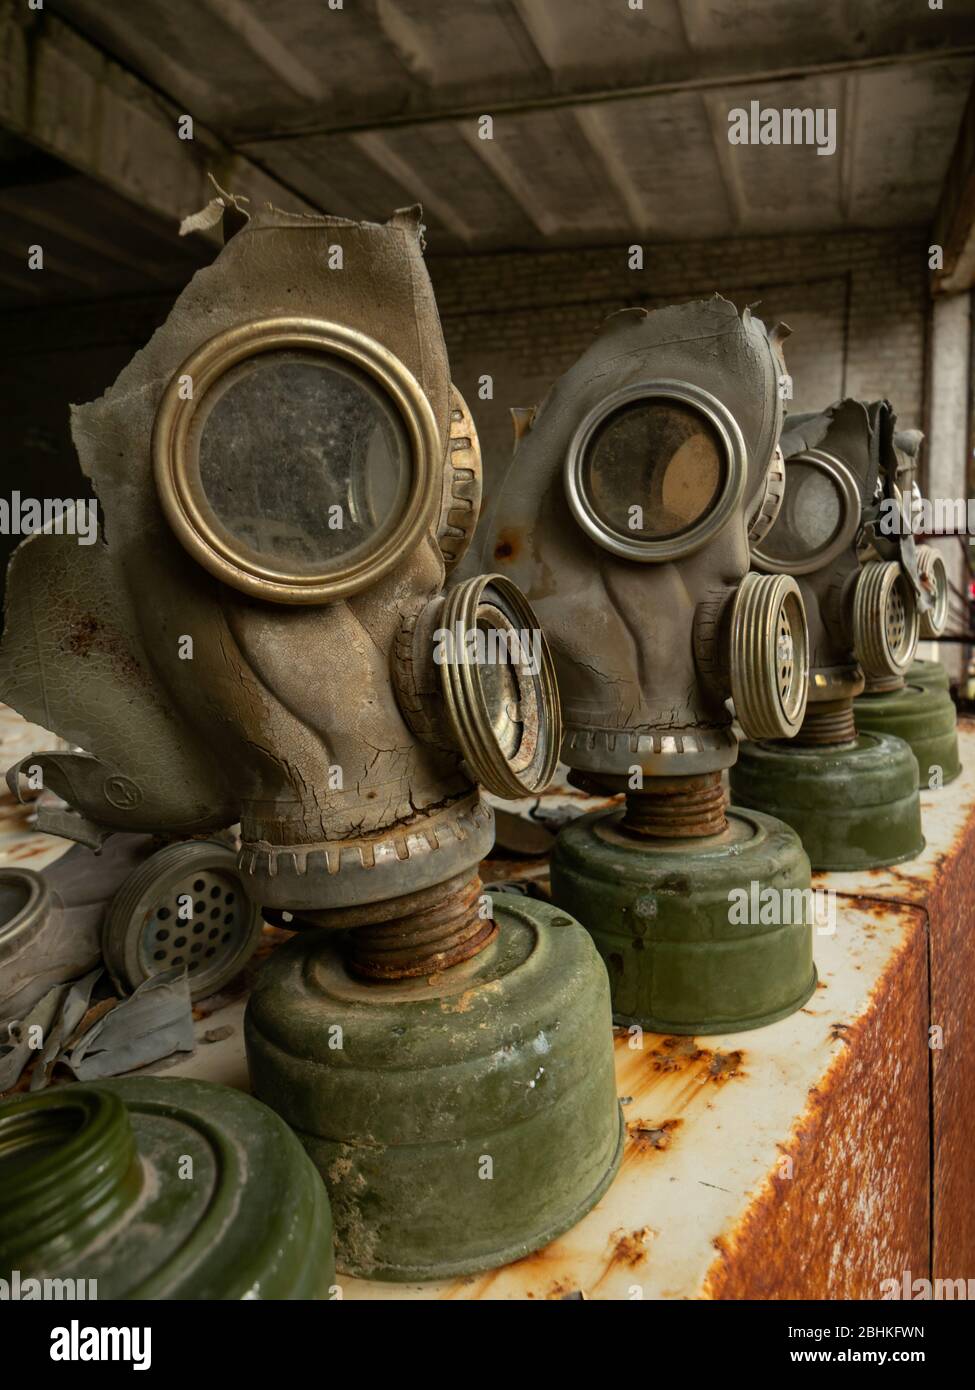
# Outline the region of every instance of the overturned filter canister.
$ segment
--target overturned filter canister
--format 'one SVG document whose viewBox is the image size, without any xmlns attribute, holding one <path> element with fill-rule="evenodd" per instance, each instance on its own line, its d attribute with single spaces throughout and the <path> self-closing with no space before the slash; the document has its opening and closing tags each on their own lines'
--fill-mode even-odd
<svg viewBox="0 0 975 1390">
<path fill-rule="evenodd" d="M 88 1085 L 68 1085 L 37 1095 L 19 1095 L 0 1105 L 0 1279 L 25 1281 L 49 1278 L 83 1280 L 88 1299 L 327 1299 L 334 1287 L 331 1214 L 324 1185 L 296 1138 L 272 1111 L 243 1093 L 216 1084 L 181 1078 L 141 1077 Z"/>
</svg>

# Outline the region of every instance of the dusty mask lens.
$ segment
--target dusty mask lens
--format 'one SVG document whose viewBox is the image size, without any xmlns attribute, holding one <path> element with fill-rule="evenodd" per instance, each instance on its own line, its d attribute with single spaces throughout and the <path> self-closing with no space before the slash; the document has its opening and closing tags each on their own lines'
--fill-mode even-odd
<svg viewBox="0 0 975 1390">
<path fill-rule="evenodd" d="M 607 526 L 631 538 L 656 541 L 681 536 L 710 512 L 720 495 L 726 471 L 723 446 L 715 428 L 697 411 L 675 402 L 634 402 L 607 418 L 594 434 L 583 464 L 583 485 L 597 514 Z"/>
<path fill-rule="evenodd" d="M 400 564 L 437 520 L 443 501 L 443 441 L 429 397 L 404 363 L 379 342 L 347 325 L 317 319 L 267 318 L 236 325 L 201 344 L 171 375 L 158 405 L 152 436 L 153 471 L 164 516 L 182 545 L 219 580 L 257 598 L 288 604 L 324 604 L 363 590 Z"/>
<path fill-rule="evenodd" d="M 624 558 L 645 562 L 665 562 L 689 555 L 712 539 L 728 522 L 742 500 L 746 476 L 746 451 L 740 428 L 724 404 L 702 388 L 686 382 L 659 379 L 625 386 L 599 402 L 579 423 L 566 451 L 564 478 L 567 498 L 578 525 L 602 547 Z"/>
<path fill-rule="evenodd" d="M 822 568 L 854 542 L 860 524 L 861 504 L 858 486 L 850 471 L 839 460 L 818 451 L 811 451 L 786 460 L 784 494 L 779 511 L 767 534 L 752 545 L 753 562 L 758 569 L 780 573 L 803 574 Z"/>
<path fill-rule="evenodd" d="M 268 565 L 296 572 L 316 573 L 341 565 L 385 535 L 402 512 L 409 489 L 411 469 L 408 440 L 402 423 L 390 402 L 362 371 L 340 361 L 298 353 L 273 353 L 250 359 L 226 374 L 210 393 L 195 422 L 202 493 L 215 521 L 237 549 Z"/>
<path fill-rule="evenodd" d="M 789 469 L 787 491 L 783 502 L 782 525 L 773 529 L 764 546 L 767 552 L 782 560 L 796 559 L 824 549 L 838 536 L 844 517 L 842 499 L 834 483 L 826 474 L 806 463 L 798 462 Z"/>
</svg>

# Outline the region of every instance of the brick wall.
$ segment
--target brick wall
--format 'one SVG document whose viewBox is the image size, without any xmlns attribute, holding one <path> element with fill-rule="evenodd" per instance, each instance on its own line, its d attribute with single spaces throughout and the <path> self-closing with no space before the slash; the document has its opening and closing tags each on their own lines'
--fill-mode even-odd
<svg viewBox="0 0 975 1390">
<path fill-rule="evenodd" d="M 510 456 L 512 437 L 509 407 L 539 402 L 553 379 L 576 359 L 605 315 L 629 304 L 659 305 L 721 292 L 741 306 L 761 301 L 757 312 L 767 320 L 784 319 L 794 330 L 784 349 L 795 384 L 794 410 L 820 406 L 847 392 L 865 397 L 889 395 L 903 423 L 923 426 L 924 339 L 927 310 L 926 236 L 919 231 L 647 246 L 643 271 L 629 271 L 625 247 L 479 256 L 429 257 L 455 380 L 473 408 L 484 445 L 487 485 Z M 5 496 L 14 488 L 35 496 L 79 496 L 87 493 L 68 434 L 68 401 L 86 401 L 100 395 L 167 314 L 175 293 L 148 298 L 8 314 L 1 319 L 0 396 L 5 404 L 5 448 L 0 468 Z M 494 377 L 494 400 L 478 400 L 476 379 L 487 372 Z M 0 593 L 6 559 L 17 538 L 0 537 Z"/>
<path fill-rule="evenodd" d="M 889 397 L 903 425 L 923 427 L 925 338 L 928 305 L 927 234 L 911 230 L 646 246 L 642 272 L 628 269 L 626 247 L 470 256 L 429 257 L 454 377 L 474 412 L 482 439 L 488 488 L 510 455 L 513 436 L 508 407 L 533 405 L 585 347 L 602 318 L 619 308 L 636 304 L 651 307 L 721 293 L 741 307 L 750 303 L 769 324 L 781 318 L 794 330 L 784 349 L 794 384 L 793 411 L 817 408 L 848 393 L 863 398 Z M 478 399 L 477 379 L 487 373 L 493 377 L 493 400 Z"/>
</svg>

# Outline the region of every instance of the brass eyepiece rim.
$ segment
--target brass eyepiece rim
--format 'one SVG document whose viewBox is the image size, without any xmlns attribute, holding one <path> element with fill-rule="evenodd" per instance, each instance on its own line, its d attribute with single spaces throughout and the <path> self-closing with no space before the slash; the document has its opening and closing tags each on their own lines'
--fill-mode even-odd
<svg viewBox="0 0 975 1390">
<path fill-rule="evenodd" d="M 783 502 L 788 500 L 790 465 L 803 464 L 814 467 L 829 478 L 840 497 L 842 514 L 838 529 L 831 539 L 803 557 L 776 558 L 761 548 L 774 529 L 774 522 L 759 542 L 751 545 L 752 563 L 755 569 L 771 574 L 806 575 L 820 570 L 854 544 L 861 523 L 862 501 L 858 483 L 849 468 L 839 459 L 823 450 L 811 449 L 793 455 L 785 461 L 785 486 Z"/>
<path fill-rule="evenodd" d="M 216 578 L 253 597 L 285 604 L 324 604 L 364 590 L 400 563 L 434 524 L 442 497 L 442 451 L 440 434 L 429 399 L 414 376 L 396 356 L 371 337 L 342 324 L 312 318 L 282 317 L 255 320 L 219 333 L 197 348 L 174 373 L 160 401 L 153 429 L 152 458 L 157 491 L 166 519 L 184 548 Z M 192 422 L 207 394 L 227 372 L 251 357 L 272 352 L 301 350 L 337 356 L 367 374 L 384 390 L 402 419 L 410 446 L 413 477 L 406 505 L 390 531 L 375 546 L 343 566 L 315 573 L 297 573 L 260 564 L 236 546 L 233 537 L 208 514 L 199 477 L 199 459 L 190 436 Z M 192 398 L 185 399 L 181 387 L 188 377 L 192 384 Z"/>
<path fill-rule="evenodd" d="M 747 472 L 747 451 L 743 435 L 733 415 L 719 399 L 695 384 L 668 379 L 653 379 L 628 385 L 604 397 L 580 422 L 569 444 L 564 465 L 564 484 L 569 505 L 579 526 L 601 546 L 620 557 L 645 563 L 668 562 L 694 554 L 724 528 L 738 507 L 744 494 Z M 695 523 L 678 535 L 653 540 L 630 538 L 608 525 L 596 509 L 585 486 L 584 471 L 588 448 L 598 427 L 621 407 L 641 401 L 669 400 L 688 405 L 703 415 L 717 434 L 725 451 L 725 478 L 715 504 Z"/>
</svg>

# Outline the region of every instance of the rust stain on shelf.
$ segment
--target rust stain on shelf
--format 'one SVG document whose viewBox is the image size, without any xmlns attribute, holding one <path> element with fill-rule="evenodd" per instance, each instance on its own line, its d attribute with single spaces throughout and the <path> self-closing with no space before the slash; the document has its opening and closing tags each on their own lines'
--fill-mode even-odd
<svg viewBox="0 0 975 1390">
<path fill-rule="evenodd" d="M 630 1142 L 623 1160 L 625 1165 L 630 1158 L 638 1155 L 649 1154 L 670 1148 L 676 1131 L 685 1122 L 678 1118 L 660 1121 L 636 1120 L 627 1123 L 627 1133 Z"/>
<path fill-rule="evenodd" d="M 742 1049 L 724 1050 L 702 1046 L 693 1036 L 643 1034 L 640 1047 L 631 1047 L 632 1037 L 624 1027 L 615 1031 L 617 1083 L 621 1094 L 628 1096 L 644 1110 L 651 1101 L 655 1112 L 671 1115 L 681 1112 L 700 1098 L 706 1099 L 713 1088 L 745 1079 L 745 1053 Z"/>
</svg>

